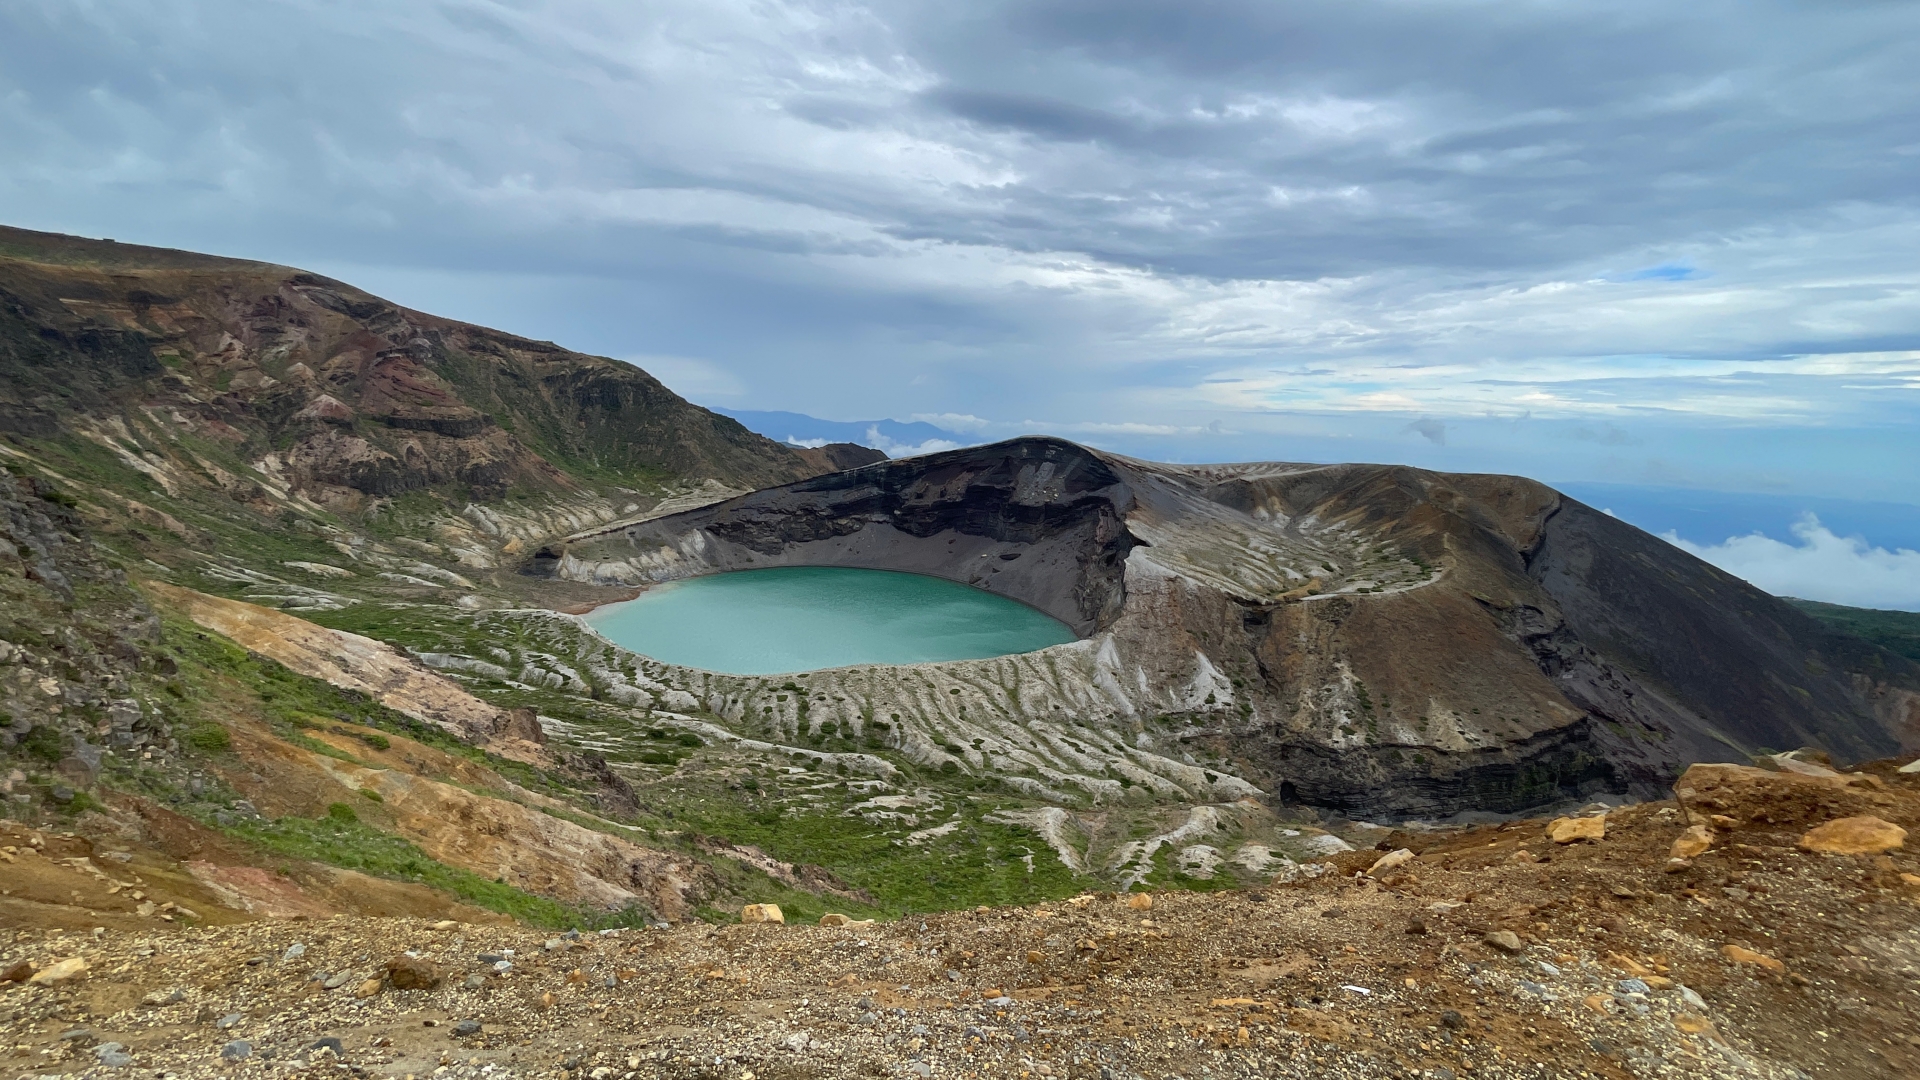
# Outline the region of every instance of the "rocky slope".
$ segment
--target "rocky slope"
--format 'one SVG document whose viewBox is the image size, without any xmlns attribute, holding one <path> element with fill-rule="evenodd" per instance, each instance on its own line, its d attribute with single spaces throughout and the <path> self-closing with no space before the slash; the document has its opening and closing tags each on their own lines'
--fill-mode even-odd
<svg viewBox="0 0 1920 1080">
<path fill-rule="evenodd" d="M 1831 633 L 1797 610 L 1642 532 L 1529 480 L 1360 465 L 1167 466 L 1114 457 L 1058 440 L 1026 439 L 873 466 L 773 488 L 684 513 L 594 527 L 534 554 L 529 573 L 624 587 L 708 572 L 784 564 L 852 565 L 938 574 L 1025 601 L 1071 624 L 1086 640 L 1027 656 L 946 665 L 817 673 L 809 685 L 829 706 L 797 711 L 777 678 L 751 680 L 683 672 L 655 676 L 689 687 L 707 710 L 747 727 L 804 739 L 826 724 L 862 737 L 878 715 L 898 722 L 882 738 L 936 767 L 944 763 L 1039 790 L 1075 783 L 1097 798 L 1123 795 L 1107 774 L 1218 798 L 1243 776 L 1273 799 L 1359 815 L 1409 816 L 1519 808 L 1601 793 L 1657 796 L 1687 764 L 1809 744 L 1851 761 L 1884 755 L 1920 736 L 1920 666 L 1863 642 Z M 1191 747 L 1219 754 L 1202 784 L 1178 775 L 1202 763 Z M 952 694 L 923 692 L 946 679 Z"/>
<path fill-rule="evenodd" d="M 374 1076 L 635 1078 L 952 1076 L 1127 1080 L 1175 1076 L 1428 1078 L 1897 1077 L 1920 1071 L 1916 862 L 1898 835 L 1920 821 L 1920 780 L 1887 768 L 1848 776 L 1790 758 L 1775 769 L 1701 768 L 1680 784 L 1681 801 L 1465 830 L 1393 834 L 1292 884 L 1216 893 L 1084 894 L 1041 905 L 985 908 L 872 925 L 843 919 L 556 934 L 401 909 L 409 918 L 269 919 L 222 907 L 204 890 L 187 901 L 210 927 L 178 928 L 180 865 L 144 848 L 0 825 L 13 925 L 1 930 L 0 992 L 9 1038 L 0 1059 L 20 1075 L 123 1075 L 128 1070 L 207 1078 L 267 1068 Z M 1834 844 L 1835 825 L 1870 812 L 1879 841 Z M 141 916 L 141 885 L 170 906 Z"/>
</svg>

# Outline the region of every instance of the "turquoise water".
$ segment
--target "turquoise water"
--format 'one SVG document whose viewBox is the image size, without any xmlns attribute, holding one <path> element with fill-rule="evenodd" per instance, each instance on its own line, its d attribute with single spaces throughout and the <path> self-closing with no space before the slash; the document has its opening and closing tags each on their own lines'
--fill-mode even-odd
<svg viewBox="0 0 1920 1080">
<path fill-rule="evenodd" d="M 1031 651 L 1075 640 L 1068 626 L 1021 603 L 948 580 L 909 573 L 834 567 L 784 567 L 719 574 L 656 585 L 634 600 L 596 609 L 586 619 L 601 635 L 630 650 L 668 663 L 734 674 L 777 674 L 863 664 L 903 664 L 988 657 Z"/>
</svg>

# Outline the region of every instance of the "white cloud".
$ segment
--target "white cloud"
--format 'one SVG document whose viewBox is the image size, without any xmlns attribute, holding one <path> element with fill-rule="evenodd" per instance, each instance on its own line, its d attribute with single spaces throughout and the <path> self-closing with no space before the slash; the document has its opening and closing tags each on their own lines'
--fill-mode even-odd
<svg viewBox="0 0 1920 1080">
<path fill-rule="evenodd" d="M 828 439 L 822 438 L 800 439 L 790 435 L 785 438 L 786 444 L 802 448 L 816 449 L 828 445 Z"/>
<path fill-rule="evenodd" d="M 961 443 L 940 439 L 930 439 L 918 444 L 906 444 L 897 442 L 882 434 L 876 426 L 870 426 L 867 431 L 865 441 L 866 445 L 884 452 L 891 458 L 903 458 L 917 456 L 960 448 Z"/>
<path fill-rule="evenodd" d="M 1770 593 L 1859 607 L 1920 611 L 1920 550 L 1875 548 L 1859 537 L 1839 537 L 1825 527 L 1809 513 L 1792 527 L 1798 544 L 1786 543 L 1757 533 L 1729 538 L 1721 544 L 1704 546 L 1689 542 L 1670 531 L 1662 538 Z"/>
</svg>

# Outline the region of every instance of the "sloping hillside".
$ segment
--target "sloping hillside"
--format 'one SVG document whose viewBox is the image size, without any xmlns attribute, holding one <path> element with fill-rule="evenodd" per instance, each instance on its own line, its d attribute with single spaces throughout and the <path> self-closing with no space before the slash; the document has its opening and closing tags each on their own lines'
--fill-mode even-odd
<svg viewBox="0 0 1920 1080">
<path fill-rule="evenodd" d="M 740 490 L 793 480 L 832 469 L 830 456 L 782 446 L 682 399 L 631 365 L 401 308 L 340 282 L 279 266 L 0 228 L 0 430 L 35 441 L 75 434 L 99 444 L 160 485 L 204 483 L 254 485 L 267 503 L 296 495 L 342 511 L 421 491 L 480 501 L 590 491 L 600 483 L 636 488 L 707 479 Z"/>
</svg>

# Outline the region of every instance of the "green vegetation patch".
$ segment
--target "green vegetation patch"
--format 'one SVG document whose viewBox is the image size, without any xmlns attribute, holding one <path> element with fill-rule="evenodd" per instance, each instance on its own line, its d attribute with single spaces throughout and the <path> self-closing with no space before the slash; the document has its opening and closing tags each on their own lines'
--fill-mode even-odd
<svg viewBox="0 0 1920 1080">
<path fill-rule="evenodd" d="M 1861 638 L 1907 658 L 1920 661 L 1920 613 L 1850 607 L 1820 602 L 1789 598 L 1789 603 L 1832 629 Z"/>
</svg>

